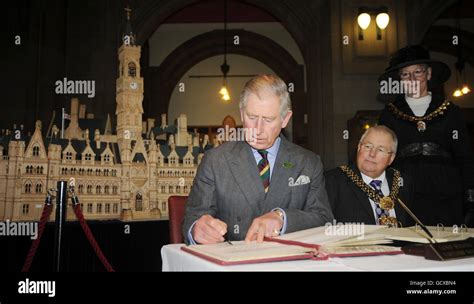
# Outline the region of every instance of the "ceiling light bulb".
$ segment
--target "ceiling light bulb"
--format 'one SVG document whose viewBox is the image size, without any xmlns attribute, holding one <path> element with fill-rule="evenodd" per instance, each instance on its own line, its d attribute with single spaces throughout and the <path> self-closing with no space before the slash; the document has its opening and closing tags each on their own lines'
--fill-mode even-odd
<svg viewBox="0 0 474 304">
<path fill-rule="evenodd" d="M 219 94 L 224 95 L 229 95 L 229 94 L 227 89 L 224 85 L 219 92 Z"/>
</svg>

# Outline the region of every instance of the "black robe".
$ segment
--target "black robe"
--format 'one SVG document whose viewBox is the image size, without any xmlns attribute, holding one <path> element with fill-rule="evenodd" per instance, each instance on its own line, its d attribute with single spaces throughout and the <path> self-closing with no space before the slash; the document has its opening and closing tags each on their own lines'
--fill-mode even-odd
<svg viewBox="0 0 474 304">
<path fill-rule="evenodd" d="M 436 225 L 440 223 L 444 225 L 464 224 L 464 215 L 467 204 L 465 206 L 465 190 L 474 188 L 474 159 L 469 136 L 462 114 L 458 106 L 451 103 L 443 114 L 429 121 L 425 121 L 427 129 L 423 132 L 419 132 L 416 123 L 401 119 L 386 106 L 382 112 L 379 121 L 379 125 L 385 125 L 391 129 L 397 134 L 398 140 L 397 156 L 392 166 L 397 169 L 403 174 L 411 176 L 415 182 L 415 193 L 413 205 L 414 212 L 425 225 Z M 450 156 L 432 155 L 420 155 L 404 157 L 399 156 L 401 152 L 407 145 L 418 142 L 430 142 L 438 145 Z M 393 104 L 402 112 L 411 116 L 415 116 L 403 96 L 399 96 Z M 425 115 L 432 113 L 445 101 L 441 95 L 433 95 L 432 100 Z"/>
</svg>

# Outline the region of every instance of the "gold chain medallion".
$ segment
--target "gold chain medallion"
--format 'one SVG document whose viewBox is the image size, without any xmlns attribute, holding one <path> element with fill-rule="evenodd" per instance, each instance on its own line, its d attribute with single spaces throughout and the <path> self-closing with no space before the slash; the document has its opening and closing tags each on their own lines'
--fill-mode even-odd
<svg viewBox="0 0 474 304">
<path fill-rule="evenodd" d="M 388 108 L 392 113 L 400 118 L 400 119 L 416 123 L 417 129 L 419 132 L 423 132 L 427 129 L 426 122 L 432 120 L 437 117 L 444 114 L 448 107 L 451 103 L 446 99 L 438 108 L 431 113 L 427 115 L 421 117 L 413 116 L 407 114 L 401 111 L 392 103 L 388 104 Z"/>
<path fill-rule="evenodd" d="M 373 201 L 377 204 L 383 209 L 387 211 L 393 209 L 395 205 L 394 203 L 398 196 L 399 191 L 401 183 L 400 182 L 400 173 L 398 170 L 392 169 L 394 171 L 394 175 L 390 194 L 387 196 L 381 197 L 375 190 L 369 186 L 351 169 L 347 166 L 340 166 L 341 171 L 359 188 Z M 397 220 L 393 217 L 382 216 L 379 220 L 379 225 L 386 225 L 391 227 L 397 225 Z"/>
</svg>

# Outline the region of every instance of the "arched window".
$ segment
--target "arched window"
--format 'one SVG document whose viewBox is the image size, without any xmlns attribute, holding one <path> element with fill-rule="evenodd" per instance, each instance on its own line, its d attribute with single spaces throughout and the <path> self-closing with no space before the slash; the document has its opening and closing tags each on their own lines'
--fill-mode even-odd
<svg viewBox="0 0 474 304">
<path fill-rule="evenodd" d="M 25 215 L 29 214 L 29 204 L 23 204 L 22 209 L 22 214 Z"/>
<path fill-rule="evenodd" d="M 42 193 L 42 184 L 37 184 L 35 188 L 36 193 Z"/>
<path fill-rule="evenodd" d="M 78 193 L 81 193 L 79 194 L 83 193 L 84 184 L 83 186 L 82 184 L 78 186 Z"/>
<path fill-rule="evenodd" d="M 32 187 L 31 183 L 26 183 L 25 186 L 25 193 L 31 193 L 31 185 Z"/>
<path fill-rule="evenodd" d="M 107 184 L 104 188 L 104 192 L 105 194 L 109 194 L 109 187 Z"/>
<path fill-rule="evenodd" d="M 143 207 L 142 201 L 142 197 L 141 193 L 137 193 L 136 196 L 135 207 L 136 211 L 142 211 Z"/>
<path fill-rule="evenodd" d="M 96 187 L 96 194 L 101 194 L 101 187 L 102 186 L 98 185 Z"/>
<path fill-rule="evenodd" d="M 33 156 L 37 156 L 35 157 L 39 156 L 40 151 L 40 147 L 37 145 L 36 144 L 33 148 Z"/>
<path fill-rule="evenodd" d="M 66 152 L 66 160 L 70 160 L 68 161 L 72 160 L 72 152 Z"/>
<path fill-rule="evenodd" d="M 132 77 L 136 77 L 136 68 L 135 63 L 131 62 L 129 62 L 128 67 L 128 76 Z"/>
</svg>

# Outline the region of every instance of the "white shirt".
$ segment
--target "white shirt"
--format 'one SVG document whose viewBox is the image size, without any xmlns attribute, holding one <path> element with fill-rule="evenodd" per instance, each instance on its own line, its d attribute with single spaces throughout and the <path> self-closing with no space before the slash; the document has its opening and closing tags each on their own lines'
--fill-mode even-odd
<svg viewBox="0 0 474 304">
<path fill-rule="evenodd" d="M 388 196 L 390 194 L 390 190 L 388 184 L 385 171 L 380 175 L 380 176 L 374 179 L 366 175 L 361 172 L 362 177 L 364 182 L 370 187 L 373 188 L 370 184 L 373 180 L 381 180 L 382 182 L 381 186 L 381 190 L 384 195 L 384 196 Z M 373 200 L 369 199 L 371 205 L 373 210 L 375 222 L 378 224 L 377 219 L 376 208 L 376 204 Z M 397 217 L 394 209 L 390 209 L 389 212 L 389 216 L 393 217 Z"/>
<path fill-rule="evenodd" d="M 428 92 L 428 95 L 419 98 L 415 98 L 406 96 L 405 98 L 411 110 L 412 110 L 415 115 L 419 117 L 424 116 L 431 102 L 432 98 L 431 92 Z"/>
</svg>

